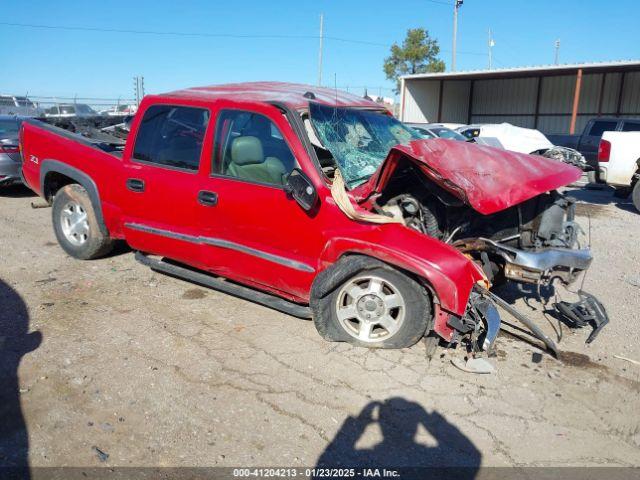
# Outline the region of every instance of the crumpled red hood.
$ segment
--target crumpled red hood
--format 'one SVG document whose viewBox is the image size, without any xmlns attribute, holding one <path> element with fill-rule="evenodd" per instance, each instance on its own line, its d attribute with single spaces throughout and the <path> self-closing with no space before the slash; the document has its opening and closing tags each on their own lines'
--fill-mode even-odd
<svg viewBox="0 0 640 480">
<path fill-rule="evenodd" d="M 415 162 L 418 167 L 427 177 L 465 202 L 480 213 L 488 215 L 518 204 L 538 195 L 569 184 L 579 179 L 582 172 L 576 167 L 554 160 L 539 156 L 506 151 L 501 149 L 464 142 L 442 139 L 415 140 L 406 145 L 397 145 L 391 149 L 386 159 L 370 179 L 352 191 L 354 198 L 359 202 L 383 190 L 401 160 L 406 157 Z"/>
</svg>

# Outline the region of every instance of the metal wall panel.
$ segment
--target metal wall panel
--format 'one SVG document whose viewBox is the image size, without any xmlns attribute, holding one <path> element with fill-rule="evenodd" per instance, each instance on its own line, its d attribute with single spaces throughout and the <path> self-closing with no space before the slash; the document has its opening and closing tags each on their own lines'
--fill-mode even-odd
<svg viewBox="0 0 640 480">
<path fill-rule="evenodd" d="M 621 77 L 621 73 L 606 73 L 605 88 L 603 92 L 602 111 L 603 115 L 608 114 L 615 114 L 617 106 Z"/>
<path fill-rule="evenodd" d="M 539 110 L 540 114 L 551 113 L 570 113 L 572 109 L 573 99 L 575 87 L 575 75 L 569 75 L 567 76 L 557 76 L 544 78 L 540 97 L 540 105 Z"/>
<path fill-rule="evenodd" d="M 537 78 L 533 78 L 477 80 L 474 82 L 472 114 L 515 114 L 534 113 L 537 90 Z"/>
<path fill-rule="evenodd" d="M 568 134 L 570 128 L 571 118 L 571 114 L 558 116 L 540 116 L 538 122 L 538 129 L 545 134 Z M 575 133 L 577 134 L 581 133 L 588 121 L 592 118 L 594 118 L 593 115 L 578 115 L 576 119 L 576 126 Z"/>
<path fill-rule="evenodd" d="M 442 122 L 459 123 L 466 123 L 468 120 L 469 94 L 471 81 L 445 81 L 443 87 Z"/>
<path fill-rule="evenodd" d="M 404 113 L 403 117 L 406 122 L 424 123 L 435 122 L 437 118 L 439 99 L 439 81 L 406 81 L 405 86 Z"/>
<path fill-rule="evenodd" d="M 495 116 L 476 116 L 472 115 L 471 122 L 472 120 L 472 124 L 480 123 L 481 124 L 490 124 L 509 123 L 518 126 L 528 128 L 534 128 L 534 115 L 510 116 L 501 116 L 503 115 Z"/>
<path fill-rule="evenodd" d="M 579 103 L 578 108 L 578 113 L 598 113 L 598 105 L 602 79 L 603 75 L 601 74 L 585 74 L 582 78 Z M 572 94 L 570 111 L 572 110 L 573 102 L 573 96 Z M 574 84 L 574 94 L 575 92 L 575 82 Z"/>
<path fill-rule="evenodd" d="M 623 96 L 622 98 L 621 113 L 640 113 L 640 72 L 630 72 L 625 75 Z"/>
</svg>

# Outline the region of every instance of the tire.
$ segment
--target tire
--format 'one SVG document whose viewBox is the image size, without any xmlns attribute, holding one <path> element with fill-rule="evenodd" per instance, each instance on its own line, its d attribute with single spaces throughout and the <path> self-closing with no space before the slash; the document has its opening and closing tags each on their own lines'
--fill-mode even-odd
<svg viewBox="0 0 640 480">
<path fill-rule="evenodd" d="M 408 276 L 388 266 L 377 267 L 360 271 L 352 275 L 331 292 L 325 296 L 312 303 L 314 321 L 316 328 L 322 337 L 330 341 L 341 341 L 368 348 L 396 349 L 410 347 L 420 340 L 433 324 L 430 295 L 424 287 Z"/>
<path fill-rule="evenodd" d="M 55 194 L 52 207 L 52 219 L 55 234 L 59 244 L 66 253 L 75 258 L 85 260 L 95 259 L 105 255 L 110 252 L 113 247 L 113 242 L 109 236 L 104 234 L 99 226 L 93 205 L 87 192 L 83 187 L 77 184 L 71 184 L 62 188 Z"/>
<path fill-rule="evenodd" d="M 640 212 L 640 180 L 636 182 L 631 195 L 632 200 L 633 204 L 638 211 Z"/>
</svg>

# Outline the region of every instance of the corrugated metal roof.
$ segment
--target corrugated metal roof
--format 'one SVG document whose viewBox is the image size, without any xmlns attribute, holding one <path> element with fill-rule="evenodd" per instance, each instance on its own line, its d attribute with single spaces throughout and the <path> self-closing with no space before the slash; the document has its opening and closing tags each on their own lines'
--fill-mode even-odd
<svg viewBox="0 0 640 480">
<path fill-rule="evenodd" d="M 500 69 L 429 73 L 409 75 L 401 77 L 406 80 L 417 79 L 460 79 L 493 78 L 534 75 L 547 74 L 560 74 L 574 71 L 581 69 L 585 72 L 606 71 L 640 70 L 640 60 L 627 60 L 623 61 L 601 62 L 554 65 L 530 66 Z"/>
</svg>

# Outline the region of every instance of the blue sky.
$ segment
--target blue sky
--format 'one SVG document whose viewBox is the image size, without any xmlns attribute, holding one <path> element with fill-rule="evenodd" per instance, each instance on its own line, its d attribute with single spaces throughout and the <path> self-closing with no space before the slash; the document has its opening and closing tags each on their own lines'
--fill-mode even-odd
<svg viewBox="0 0 640 480">
<path fill-rule="evenodd" d="M 389 94 L 393 84 L 384 78 L 382 64 L 391 44 L 402 40 L 408 28 L 425 27 L 440 42 L 442 59 L 450 66 L 452 29 L 452 0 L 405 0 L 401 1 L 353 0 L 183 1 L 147 0 L 74 1 L 4 0 L 1 21 L 37 25 L 85 27 L 108 29 L 185 32 L 216 34 L 292 35 L 313 36 L 318 34 L 319 14 L 325 15 L 325 35 L 382 45 L 349 43 L 330 39 L 325 40 L 323 80 L 333 86 L 335 76 L 337 85 L 359 92 L 366 85 L 371 93 Z M 318 42 L 316 38 L 265 38 L 261 39 L 148 35 L 19 27 L 0 24 L 0 58 L 4 73 L 0 79 L 0 92 L 39 95 L 114 97 L 132 97 L 133 75 L 144 75 L 148 94 L 191 86 L 240 81 L 273 80 L 315 83 L 317 78 Z M 603 1 L 599 0 L 466 0 L 460 10 L 457 70 L 485 68 L 487 64 L 487 30 L 491 27 L 496 44 L 493 50 L 495 68 L 553 63 L 555 38 L 561 39 L 560 63 L 640 58 L 640 12 L 636 0 Z"/>
</svg>

